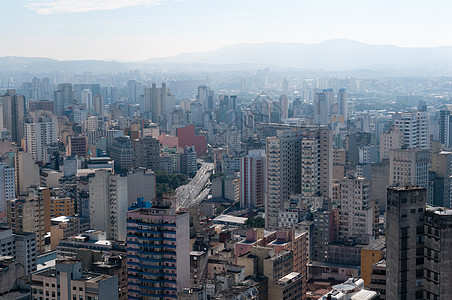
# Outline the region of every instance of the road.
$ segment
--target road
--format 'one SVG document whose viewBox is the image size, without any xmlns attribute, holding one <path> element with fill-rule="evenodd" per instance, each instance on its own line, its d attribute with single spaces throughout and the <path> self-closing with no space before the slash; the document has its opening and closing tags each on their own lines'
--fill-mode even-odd
<svg viewBox="0 0 452 300">
<path fill-rule="evenodd" d="M 180 187 L 176 189 L 177 201 L 177 209 L 186 208 L 191 206 L 201 201 L 207 197 L 209 190 L 206 186 L 209 180 L 211 173 L 214 168 L 214 164 L 198 160 L 199 163 L 201 163 L 201 166 L 194 178 L 187 184 Z"/>
</svg>

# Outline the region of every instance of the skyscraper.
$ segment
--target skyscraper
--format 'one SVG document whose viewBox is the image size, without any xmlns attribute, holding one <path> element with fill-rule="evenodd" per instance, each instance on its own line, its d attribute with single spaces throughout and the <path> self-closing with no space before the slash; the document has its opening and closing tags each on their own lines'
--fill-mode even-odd
<svg viewBox="0 0 452 300">
<path fill-rule="evenodd" d="M 439 141 L 447 147 L 450 147 L 452 144 L 452 118 L 451 111 L 447 110 L 441 110 L 439 113 Z"/>
<path fill-rule="evenodd" d="M 327 125 L 329 121 L 329 112 L 330 110 L 328 97 L 327 93 L 323 92 L 321 93 L 317 93 L 315 94 L 314 103 L 314 124 L 317 125 Z"/>
<path fill-rule="evenodd" d="M 103 116 L 104 112 L 104 98 L 100 95 L 94 95 L 93 98 L 93 112 L 98 115 Z"/>
<path fill-rule="evenodd" d="M 137 103 L 137 82 L 134 80 L 129 80 L 128 83 L 128 99 L 130 103 Z"/>
<path fill-rule="evenodd" d="M 281 95 L 279 99 L 279 103 L 281 116 L 282 119 L 287 119 L 288 117 L 289 104 L 288 99 L 286 95 Z"/>
<path fill-rule="evenodd" d="M 46 147 L 48 144 L 57 143 L 57 123 L 50 114 L 42 113 L 37 114 L 32 112 L 33 117 L 27 119 L 24 124 L 25 134 L 25 150 L 32 154 L 33 159 L 38 162 L 42 162 L 47 163 Z"/>
<path fill-rule="evenodd" d="M 15 198 L 15 170 L 11 167 L 2 162 L 0 165 L 0 213 L 7 213 L 7 201 L 11 200 Z"/>
<path fill-rule="evenodd" d="M 72 84 L 68 83 L 63 83 L 58 85 L 58 90 L 54 92 L 54 97 L 55 105 L 54 103 L 55 110 L 55 114 L 59 115 L 63 115 L 65 109 L 72 105 L 73 99 L 74 99 L 73 95 Z"/>
<path fill-rule="evenodd" d="M 339 91 L 337 95 L 337 98 L 339 106 L 339 114 L 343 116 L 344 117 L 344 121 L 347 121 L 348 117 L 348 94 L 346 90 L 347 89 L 339 89 Z"/>
<path fill-rule="evenodd" d="M 265 204 L 266 190 L 265 186 L 266 182 L 266 155 L 264 150 L 251 150 L 247 156 L 241 157 L 240 166 L 240 206 L 243 208 L 248 208 L 261 207 Z"/>
<path fill-rule="evenodd" d="M 146 136 L 139 139 L 135 141 L 135 167 L 141 167 L 155 171 L 159 170 L 160 148 L 159 140 L 150 136 Z"/>
<path fill-rule="evenodd" d="M 46 215 L 46 207 L 50 208 L 50 203 L 45 203 L 46 200 L 50 201 L 50 197 L 46 199 L 42 194 L 42 190 L 34 187 L 29 189 L 29 194 L 9 201 L 7 209 L 8 221 L 13 231 L 26 232 L 32 232 L 36 234 L 36 249 L 39 254 L 45 252 L 45 238 L 46 232 L 45 227 L 45 223 L 50 221 L 50 214 Z"/>
<path fill-rule="evenodd" d="M 12 141 L 20 145 L 22 139 L 24 135 L 24 129 L 23 124 L 25 113 L 25 100 L 24 96 L 16 94 L 15 90 L 7 90 L 6 95 L 0 96 L 0 100 L 2 109 L 3 124 L 3 128 L 9 130 L 11 137 Z"/>
<path fill-rule="evenodd" d="M 429 150 L 413 149 L 397 149 L 390 151 L 390 186 L 413 186 L 426 188 L 428 187 L 429 173 Z"/>
<path fill-rule="evenodd" d="M 423 299 L 423 278 L 424 274 L 423 270 L 424 258 L 424 217 L 426 202 L 426 189 L 417 187 L 388 187 L 387 212 L 387 226 L 386 230 L 387 244 L 387 266 L 386 299 L 393 299 L 409 300 L 413 299 Z"/>
<path fill-rule="evenodd" d="M 426 208 L 425 216 L 424 247 L 424 299 L 452 299 L 452 285 L 450 281 L 452 277 L 452 269 L 450 264 L 452 257 L 452 249 L 451 245 L 452 237 L 452 210 L 447 208 L 439 207 Z"/>
<path fill-rule="evenodd" d="M 197 102 L 201 103 L 202 104 L 205 111 L 210 111 L 214 109 L 213 92 L 210 88 L 204 85 L 202 85 L 198 87 L 198 93 L 196 97 Z"/>
<path fill-rule="evenodd" d="M 278 214 L 280 210 L 284 208 L 284 203 L 289 200 L 290 195 L 304 193 L 311 196 L 322 196 L 330 198 L 332 194 L 332 140 L 331 133 L 327 128 L 321 127 L 306 127 L 287 130 L 277 131 L 277 136 L 267 138 L 267 190 L 268 200 L 266 204 L 266 227 L 273 229 L 278 228 Z M 319 166 L 317 170 L 312 169 L 315 165 Z M 303 181 L 312 175 L 309 181 Z"/>
<path fill-rule="evenodd" d="M 107 233 L 107 238 L 122 241 L 126 241 L 126 217 L 128 202 L 127 181 L 127 177 L 123 177 L 117 174 L 114 174 L 109 171 L 100 169 L 102 170 L 96 170 L 95 175 L 89 179 L 90 201 L 90 228 L 103 231 Z"/>
<path fill-rule="evenodd" d="M 434 188 L 433 193 L 427 201 L 428 204 L 438 206 L 442 206 L 451 208 L 452 206 L 452 152 L 442 151 L 441 152 L 432 154 L 431 157 L 432 160 L 431 171 L 435 173 Z"/>
<path fill-rule="evenodd" d="M 401 149 L 403 145 L 403 135 L 402 133 L 397 126 L 393 126 L 386 132 L 381 134 L 380 139 L 380 162 L 384 159 L 389 159 L 390 157 L 390 150 L 399 149 Z"/>
<path fill-rule="evenodd" d="M 165 110 L 165 97 L 168 92 L 165 83 L 162 83 L 162 88 L 158 88 L 154 82 L 151 87 L 144 88 L 144 107 L 141 108 L 144 116 L 147 118 L 151 118 L 153 123 L 160 123 L 160 116 L 162 116 Z"/>
<path fill-rule="evenodd" d="M 15 154 L 14 166 L 15 170 L 15 179 L 16 195 L 18 196 L 24 194 L 26 194 L 30 186 L 40 186 L 40 171 L 39 167 L 34 160 L 31 154 L 23 151 L 20 151 Z"/>
<path fill-rule="evenodd" d="M 158 297 L 165 300 L 176 299 L 179 291 L 190 286 L 190 252 L 189 229 L 189 214 L 185 212 L 178 212 L 168 203 L 154 203 L 153 208 L 142 208 L 127 212 L 127 229 L 128 289 L 128 299 L 151 299 Z"/>
<path fill-rule="evenodd" d="M 414 112 L 405 112 L 401 114 L 400 118 L 395 120 L 395 123 L 399 128 L 403 135 L 403 145 L 410 149 L 430 149 L 429 121 L 429 117 L 427 112 L 421 111 L 416 111 Z"/>
<path fill-rule="evenodd" d="M 349 175 L 340 180 L 340 197 L 339 220 L 339 238 L 344 240 L 345 239 L 356 236 L 361 237 L 368 237 L 373 235 L 374 214 L 374 210 L 371 204 L 370 193 L 370 182 L 364 178 Z"/>
<path fill-rule="evenodd" d="M 81 104 L 84 105 L 86 110 L 92 110 L 93 106 L 93 97 L 92 92 L 88 89 L 83 89 L 81 93 Z"/>
<path fill-rule="evenodd" d="M 128 136 L 121 136 L 116 138 L 115 138 L 110 150 L 110 156 L 114 161 L 115 166 L 115 170 L 127 170 L 134 166 L 135 154 L 133 144 L 131 138 Z M 145 158 L 143 155 L 143 159 Z"/>
</svg>

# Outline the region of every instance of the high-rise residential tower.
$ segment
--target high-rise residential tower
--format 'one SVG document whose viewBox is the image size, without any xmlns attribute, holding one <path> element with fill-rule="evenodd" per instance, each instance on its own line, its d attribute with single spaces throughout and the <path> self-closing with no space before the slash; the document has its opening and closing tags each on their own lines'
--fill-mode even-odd
<svg viewBox="0 0 452 300">
<path fill-rule="evenodd" d="M 339 91 L 337 95 L 337 98 L 339 106 L 339 114 L 343 116 L 345 122 L 348 118 L 348 94 L 346 90 L 347 89 L 339 89 Z"/>
<path fill-rule="evenodd" d="M 393 126 L 386 132 L 381 134 L 380 139 L 380 162 L 384 159 L 389 159 L 390 157 L 390 150 L 399 149 L 401 149 L 403 145 L 403 134 L 399 129 L 397 126 Z"/>
<path fill-rule="evenodd" d="M 35 161 L 47 163 L 48 159 L 46 153 L 46 146 L 53 143 L 57 143 L 57 123 L 55 119 L 49 114 L 43 113 L 38 114 L 32 113 L 33 117 L 29 118 L 24 124 L 25 134 L 25 150 L 30 153 Z"/>
<path fill-rule="evenodd" d="M 7 202 L 14 199 L 16 190 L 15 189 L 15 169 L 9 166 L 5 163 L 1 162 L 0 165 L 0 213 L 7 213 Z"/>
<path fill-rule="evenodd" d="M 243 208 L 248 208 L 261 207 L 265 204 L 266 190 L 266 155 L 264 150 L 251 150 L 248 155 L 241 158 L 240 165 L 240 206 Z"/>
<path fill-rule="evenodd" d="M 16 94 L 15 90 L 7 90 L 5 95 L 0 96 L 0 101 L 2 112 L 3 128 L 7 129 L 10 133 L 12 141 L 20 145 L 22 139 L 24 135 L 24 129 L 23 125 L 25 113 L 25 100 L 24 96 Z"/>
<path fill-rule="evenodd" d="M 426 192 L 425 188 L 415 187 L 388 187 L 387 192 L 387 221 L 386 235 L 387 239 L 386 243 L 387 253 L 386 259 L 387 263 L 386 298 L 391 299 L 411 300 L 412 299 L 423 299 L 423 282 L 424 272 L 423 268 L 424 260 L 424 218 L 426 203 Z"/>
<path fill-rule="evenodd" d="M 107 232 L 107 238 L 121 241 L 125 241 L 126 237 L 126 217 L 128 202 L 127 181 L 127 177 L 123 177 L 110 171 L 101 169 L 95 171 L 95 176 L 89 179 L 90 201 L 90 228 Z"/>
<path fill-rule="evenodd" d="M 267 138 L 267 190 L 268 200 L 266 204 L 266 227 L 275 229 L 278 228 L 278 214 L 280 210 L 284 208 L 285 203 L 292 194 L 299 194 L 303 193 L 307 196 L 323 196 L 331 199 L 332 193 L 332 138 L 331 133 L 326 127 L 306 127 L 304 128 L 299 128 L 277 131 L 277 136 Z M 317 170 L 311 169 L 316 166 Z M 312 177 L 308 177 L 311 173 Z"/>
<path fill-rule="evenodd" d="M 430 207 L 426 209 L 425 216 L 424 245 L 424 279 L 423 283 L 424 289 L 424 299 L 452 299 L 452 285 L 450 282 L 452 275 L 451 261 L 452 257 L 452 210 L 444 207 Z"/>
<path fill-rule="evenodd" d="M 127 239 L 128 281 L 128 299 L 150 299 L 157 298 L 166 300 L 177 299 L 177 295 L 182 289 L 190 286 L 190 252 L 189 229 L 189 214 L 185 212 L 178 212 L 168 203 L 154 203 L 152 208 L 141 208 L 127 212 Z"/>
<path fill-rule="evenodd" d="M 429 117 L 427 112 L 421 111 L 416 111 L 414 112 L 405 112 L 401 114 L 400 118 L 395 120 L 395 125 L 397 125 L 402 133 L 403 137 L 403 145 L 410 149 L 430 149 L 429 122 Z"/>
<path fill-rule="evenodd" d="M 364 178 L 348 175 L 340 181 L 340 190 L 339 226 L 338 230 L 339 238 L 343 240 L 353 236 L 364 237 L 373 235 L 374 213 L 374 208 L 371 204 L 370 193 L 370 182 Z"/>
<path fill-rule="evenodd" d="M 413 186 L 427 188 L 429 179 L 429 150 L 413 149 L 398 149 L 390 151 L 390 175 L 389 173 L 390 186 Z"/>
</svg>

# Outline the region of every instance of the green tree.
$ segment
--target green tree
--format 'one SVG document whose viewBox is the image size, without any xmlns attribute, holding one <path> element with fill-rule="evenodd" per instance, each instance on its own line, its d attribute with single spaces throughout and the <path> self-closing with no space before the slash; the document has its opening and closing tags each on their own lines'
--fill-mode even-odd
<svg viewBox="0 0 452 300">
<path fill-rule="evenodd" d="M 261 217 L 251 217 L 247 219 L 244 224 L 245 228 L 264 228 L 265 226 L 265 219 Z"/>
</svg>

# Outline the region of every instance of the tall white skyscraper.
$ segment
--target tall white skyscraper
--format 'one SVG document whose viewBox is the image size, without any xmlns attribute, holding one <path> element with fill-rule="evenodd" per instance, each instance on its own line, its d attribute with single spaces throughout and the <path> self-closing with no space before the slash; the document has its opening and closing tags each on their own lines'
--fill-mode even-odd
<svg viewBox="0 0 452 300">
<path fill-rule="evenodd" d="M 122 177 L 118 174 L 114 174 L 107 170 L 96 170 L 95 176 L 90 178 L 89 182 L 90 194 L 90 228 L 92 229 L 104 231 L 107 233 L 107 238 L 122 241 L 126 241 L 126 217 L 128 204 L 127 177 Z"/>
<path fill-rule="evenodd" d="M 430 149 L 429 122 L 429 117 L 427 112 L 421 111 L 415 111 L 413 112 L 405 112 L 401 114 L 400 118 L 395 120 L 395 123 L 399 128 L 403 135 L 403 145 L 410 149 Z"/>
<path fill-rule="evenodd" d="M 15 198 L 15 170 L 11 167 L 2 162 L 0 165 L 0 213 L 6 213 L 7 209 L 7 201 L 11 200 Z"/>
<path fill-rule="evenodd" d="M 26 152 L 30 153 L 35 161 L 39 161 L 47 163 L 46 147 L 48 144 L 57 143 L 57 124 L 56 120 L 49 115 L 33 114 L 33 117 L 28 120 L 24 125 L 25 133 L 25 148 Z"/>
</svg>

